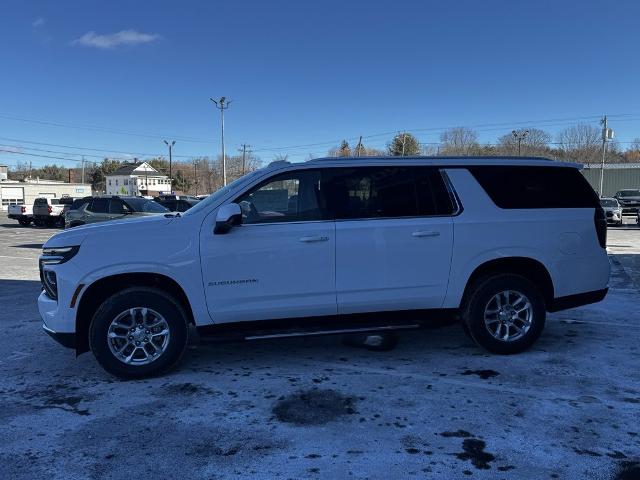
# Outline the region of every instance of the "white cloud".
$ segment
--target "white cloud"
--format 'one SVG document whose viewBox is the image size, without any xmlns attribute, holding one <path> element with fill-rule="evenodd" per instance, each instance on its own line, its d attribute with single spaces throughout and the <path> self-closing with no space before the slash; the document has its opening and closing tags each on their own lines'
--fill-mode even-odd
<svg viewBox="0 0 640 480">
<path fill-rule="evenodd" d="M 135 30 L 124 30 L 114 33 L 101 35 L 91 31 L 85 34 L 71 43 L 84 46 L 105 49 L 110 49 L 122 46 L 128 46 L 151 43 L 161 38 L 161 36 L 157 34 L 142 33 Z"/>
<path fill-rule="evenodd" d="M 32 25 L 35 29 L 44 25 L 46 21 L 43 17 L 37 17 L 32 23 Z"/>
</svg>

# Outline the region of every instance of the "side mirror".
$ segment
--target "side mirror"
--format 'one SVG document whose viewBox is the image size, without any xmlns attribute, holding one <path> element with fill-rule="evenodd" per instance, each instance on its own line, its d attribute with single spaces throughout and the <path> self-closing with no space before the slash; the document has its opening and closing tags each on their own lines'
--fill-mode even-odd
<svg viewBox="0 0 640 480">
<path fill-rule="evenodd" d="M 240 206 L 235 203 L 231 203 L 221 206 L 219 209 L 216 216 L 216 222 L 214 230 L 214 234 L 226 234 L 235 226 L 241 225 L 242 221 L 242 215 Z"/>
</svg>

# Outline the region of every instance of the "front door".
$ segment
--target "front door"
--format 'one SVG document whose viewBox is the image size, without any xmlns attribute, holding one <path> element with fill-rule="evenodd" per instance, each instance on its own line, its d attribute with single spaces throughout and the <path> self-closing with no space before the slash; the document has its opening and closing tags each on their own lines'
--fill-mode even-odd
<svg viewBox="0 0 640 480">
<path fill-rule="evenodd" d="M 339 314 L 394 310 L 441 308 L 447 290 L 453 243 L 453 203 L 440 172 L 432 167 L 385 166 L 381 167 L 360 167 L 329 170 L 326 182 L 329 207 L 336 217 L 336 290 Z"/>
<path fill-rule="evenodd" d="M 337 310 L 335 292 L 335 223 L 326 217 L 320 195 L 320 173 L 316 170 L 297 170 L 278 175 L 267 180 L 235 200 L 243 210 L 243 224 L 224 234 L 213 234 L 215 219 L 204 223 L 201 232 L 201 256 L 203 279 L 209 313 L 216 323 L 335 314 Z"/>
</svg>

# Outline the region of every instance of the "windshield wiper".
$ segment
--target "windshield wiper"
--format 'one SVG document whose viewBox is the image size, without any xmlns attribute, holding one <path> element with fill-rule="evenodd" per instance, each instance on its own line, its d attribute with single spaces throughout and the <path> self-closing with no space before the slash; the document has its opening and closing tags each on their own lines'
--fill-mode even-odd
<svg viewBox="0 0 640 480">
<path fill-rule="evenodd" d="M 170 213 L 165 213 L 164 216 L 166 218 L 176 218 L 181 217 L 181 216 L 180 212 L 168 212 Z"/>
</svg>

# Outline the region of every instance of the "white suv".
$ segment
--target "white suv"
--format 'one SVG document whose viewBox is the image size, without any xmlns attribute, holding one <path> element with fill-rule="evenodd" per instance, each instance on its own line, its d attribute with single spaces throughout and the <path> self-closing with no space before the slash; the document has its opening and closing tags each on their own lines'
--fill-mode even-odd
<svg viewBox="0 0 640 480">
<path fill-rule="evenodd" d="M 43 291 L 38 301 L 46 332 L 79 353 L 91 350 L 105 370 L 122 377 L 142 377 L 163 371 L 178 362 L 186 347 L 190 323 L 203 335 L 237 334 L 249 337 L 361 331 L 418 326 L 443 313 L 458 314 L 470 338 L 492 352 L 504 354 L 520 352 L 532 345 L 542 332 L 547 311 L 556 311 L 602 300 L 606 295 L 610 269 L 606 251 L 606 220 L 596 194 L 579 172 L 578 165 L 528 158 L 330 158 L 294 164 L 279 161 L 235 181 L 182 214 L 171 214 L 80 227 L 54 235 L 44 246 L 40 262 Z"/>
</svg>

